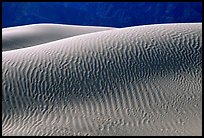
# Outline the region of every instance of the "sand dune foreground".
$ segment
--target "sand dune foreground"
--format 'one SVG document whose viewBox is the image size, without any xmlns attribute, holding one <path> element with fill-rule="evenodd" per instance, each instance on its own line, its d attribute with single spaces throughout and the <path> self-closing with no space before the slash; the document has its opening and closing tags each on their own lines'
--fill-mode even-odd
<svg viewBox="0 0 204 138">
<path fill-rule="evenodd" d="M 31 32 L 28 28 L 24 34 L 20 29 L 12 33 L 12 27 L 7 35 L 2 29 L 3 43 L 2 62 L 2 135 L 115 135 L 133 135 L 137 136 L 142 135 L 148 136 L 157 135 L 161 136 L 166 135 L 202 135 L 202 65 L 201 67 L 202 59 L 201 53 L 202 45 L 202 23 L 180 23 L 178 24 L 161 24 L 131 27 L 116 29 L 109 28 L 89 30 L 80 31 L 81 28 L 74 29 L 70 32 L 71 26 L 65 29 L 57 31 L 60 27 L 56 27 L 54 31 L 50 30 L 39 40 L 39 32 L 43 27 L 37 31 L 31 27 Z"/>
</svg>

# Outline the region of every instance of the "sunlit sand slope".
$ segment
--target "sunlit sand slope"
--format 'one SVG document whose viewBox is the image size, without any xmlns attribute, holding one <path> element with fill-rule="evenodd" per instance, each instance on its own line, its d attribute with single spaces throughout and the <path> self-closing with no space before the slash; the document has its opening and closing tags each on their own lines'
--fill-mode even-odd
<svg viewBox="0 0 204 138">
<path fill-rule="evenodd" d="M 2 53 L 2 135 L 137 135 L 202 135 L 202 69 L 201 65 L 202 61 L 201 51 L 202 45 L 202 23 L 186 23 L 184 24 L 163 24 L 131 27 L 87 34 L 72 37 L 56 41 L 21 49 L 7 51 Z"/>
</svg>

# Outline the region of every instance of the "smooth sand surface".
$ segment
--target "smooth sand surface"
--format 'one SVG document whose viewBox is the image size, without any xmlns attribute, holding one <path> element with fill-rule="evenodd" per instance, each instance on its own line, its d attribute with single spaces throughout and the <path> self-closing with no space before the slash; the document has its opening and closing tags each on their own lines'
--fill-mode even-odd
<svg viewBox="0 0 204 138">
<path fill-rule="evenodd" d="M 30 47 L 2 52 L 2 135 L 107 135 L 130 135 L 139 136 L 143 135 L 147 136 L 184 135 L 202 135 L 202 65 L 202 23 L 180 23 L 178 24 L 164 24 L 140 26 L 110 30 L 81 35 Z"/>
<path fill-rule="evenodd" d="M 106 27 L 86 26 L 69 25 L 57 24 L 33 24 L 31 25 L 19 26 L 15 27 L 5 28 L 2 29 L 2 51 L 5 51 L 17 49 L 27 47 L 41 44 L 66 38 L 74 36 L 79 35 L 90 33 L 107 30 L 114 29 L 110 27 Z"/>
</svg>

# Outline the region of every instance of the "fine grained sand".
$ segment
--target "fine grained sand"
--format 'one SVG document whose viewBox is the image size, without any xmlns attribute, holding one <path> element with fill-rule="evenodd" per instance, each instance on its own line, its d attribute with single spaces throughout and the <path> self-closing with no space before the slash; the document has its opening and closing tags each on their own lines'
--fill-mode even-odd
<svg viewBox="0 0 204 138">
<path fill-rule="evenodd" d="M 141 26 L 110 30 L 77 36 L 30 47 L 2 52 L 2 135 L 137 135 L 202 135 L 202 69 L 201 65 L 202 61 L 201 53 L 202 41 L 202 23 L 181 23 L 179 24 L 162 24 Z"/>
<path fill-rule="evenodd" d="M 85 26 L 69 25 L 57 24 L 34 24 L 30 25 L 21 26 L 6 28 L 2 29 L 2 51 L 6 51 L 16 49 L 32 46 L 50 42 L 74 36 L 79 35 L 96 32 L 101 31 L 109 30 L 115 28 L 107 27 Z"/>
</svg>

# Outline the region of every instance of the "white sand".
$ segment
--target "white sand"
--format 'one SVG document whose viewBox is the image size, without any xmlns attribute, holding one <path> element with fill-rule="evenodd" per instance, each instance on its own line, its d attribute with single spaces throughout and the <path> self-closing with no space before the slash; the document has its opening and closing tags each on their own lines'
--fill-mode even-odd
<svg viewBox="0 0 204 138">
<path fill-rule="evenodd" d="M 115 28 L 106 27 L 86 26 L 69 25 L 55 24 L 34 24 L 30 25 L 21 26 L 6 28 L 2 29 L 2 51 L 6 51 L 16 49 L 32 46 L 41 44 L 57 40 L 74 36 L 79 35 L 90 33 L 107 30 L 113 29 Z"/>
<path fill-rule="evenodd" d="M 169 135 L 202 135 L 202 65 L 201 67 L 202 59 L 201 53 L 202 41 L 202 23 L 187 23 L 183 24 L 165 24 L 151 25 L 109 30 L 76 36 L 52 42 L 25 48 L 2 52 L 2 135 L 112 135 L 133 135 L 137 136 L 142 135 L 160 136 Z"/>
</svg>

